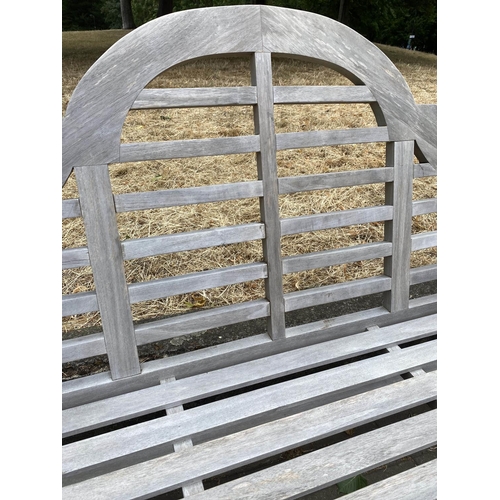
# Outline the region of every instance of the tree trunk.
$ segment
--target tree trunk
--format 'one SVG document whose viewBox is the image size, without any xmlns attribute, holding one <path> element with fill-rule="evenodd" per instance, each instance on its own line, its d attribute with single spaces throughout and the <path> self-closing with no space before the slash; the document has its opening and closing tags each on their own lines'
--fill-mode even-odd
<svg viewBox="0 0 500 500">
<path fill-rule="evenodd" d="M 135 29 L 136 27 L 133 17 L 132 7 L 131 4 L 131 0 L 120 0 L 120 4 L 122 21 L 122 29 Z"/>
<path fill-rule="evenodd" d="M 158 6 L 157 17 L 172 13 L 173 11 L 173 6 L 174 0 L 159 0 Z"/>
</svg>

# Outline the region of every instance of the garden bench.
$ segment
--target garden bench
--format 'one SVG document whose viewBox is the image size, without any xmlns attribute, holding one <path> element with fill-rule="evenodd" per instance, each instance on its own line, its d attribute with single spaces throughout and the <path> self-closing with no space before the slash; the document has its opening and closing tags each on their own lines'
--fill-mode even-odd
<svg viewBox="0 0 500 500">
<path fill-rule="evenodd" d="M 401 73 L 375 45 L 344 25 L 316 14 L 274 7 L 249 5 L 183 11 L 153 20 L 123 37 L 92 66 L 75 89 L 63 120 L 63 185 L 74 174 L 79 198 L 63 199 L 63 219 L 83 219 L 87 245 L 63 250 L 63 269 L 91 267 L 95 289 L 63 294 L 63 317 L 99 312 L 103 329 L 63 340 L 63 362 L 66 366 L 105 355 L 108 369 L 63 381 L 63 499 L 104 499 L 172 498 L 215 499 L 286 499 L 317 495 L 338 483 L 436 446 L 436 293 L 412 297 L 413 286 L 436 280 L 436 264 L 410 267 L 413 251 L 436 246 L 436 231 L 412 234 L 412 217 L 436 212 L 436 199 L 412 200 L 413 179 L 436 175 L 436 105 L 417 105 Z M 144 161 L 254 153 L 257 180 L 199 186 L 114 194 L 108 166 Z M 130 110 L 199 107 L 252 106 L 255 126 L 254 135 L 140 142 L 122 142 L 122 128 Z M 260 222 L 137 238 L 122 237 L 117 222 L 123 213 L 254 197 L 260 201 Z M 131 260 L 247 242 L 262 241 L 262 260 L 129 284 L 124 265 Z M 383 143 L 386 153 L 384 167 L 306 175 L 277 176 L 277 151 L 369 143 Z M 251 62 L 251 86 L 211 88 L 146 88 L 157 75 L 181 63 L 212 56 L 246 56 Z M 274 109 L 279 104 L 369 104 L 377 121 L 374 127 L 275 133 Z M 213 308 L 193 306 L 190 312 L 147 321 L 134 321 L 132 305 L 144 302 L 257 280 L 264 281 L 264 297 Z M 281 195 L 375 183 L 385 185 L 384 204 L 290 217 L 280 216 Z M 377 222 L 385 227 L 382 241 L 285 256 L 281 247 L 284 236 Z M 436 463 L 432 460 L 348 494 L 351 500 L 377 498 L 436 499 Z M 273 82 L 272 59 L 275 55 L 320 63 L 346 76 L 354 85 L 336 86 L 281 86 Z M 366 260 L 383 259 L 382 274 L 284 293 L 283 275 Z M 139 357 L 144 346 L 211 331 L 222 333 L 244 324 L 261 329 L 187 352 L 149 360 Z M 289 321 L 295 311 L 334 310 L 337 304 L 366 297 L 381 298 L 376 306 L 320 318 L 298 324 Z"/>
</svg>

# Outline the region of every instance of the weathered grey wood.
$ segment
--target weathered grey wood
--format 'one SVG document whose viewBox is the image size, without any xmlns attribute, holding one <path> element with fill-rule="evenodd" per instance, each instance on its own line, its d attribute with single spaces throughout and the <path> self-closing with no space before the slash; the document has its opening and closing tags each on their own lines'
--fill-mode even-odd
<svg viewBox="0 0 500 500">
<path fill-rule="evenodd" d="M 350 494 L 348 500 L 375 500 L 383 498 L 385 500 L 400 500 L 403 498 L 406 500 L 437 500 L 437 460 L 430 461 L 391 477 L 370 485 Z"/>
<path fill-rule="evenodd" d="M 62 252 L 62 269 L 69 269 L 79 267 L 90 266 L 90 261 L 87 247 L 80 247 L 76 248 L 64 249 Z"/>
<path fill-rule="evenodd" d="M 220 227 L 204 230 L 153 237 L 144 238 L 133 240 L 127 240 L 122 242 L 123 254 L 125 260 L 184 251 L 238 243 L 262 239 L 265 237 L 264 225 L 259 223 L 241 225 L 226 227 Z"/>
<path fill-rule="evenodd" d="M 368 87 L 364 86 L 274 86 L 274 104 L 308 104 L 312 103 L 316 104 L 325 103 L 366 103 L 375 102 L 376 100 Z"/>
<path fill-rule="evenodd" d="M 250 429 L 200 445 L 192 449 L 158 458 L 111 473 L 105 477 L 92 479 L 66 487 L 63 491 L 63 498 L 67 500 L 77 498 L 130 499 L 168 492 L 194 479 L 202 479 L 277 453 L 314 439 L 303 436 L 310 426 L 325 424 L 323 435 L 332 434 L 332 422 L 324 419 L 320 421 L 309 413 L 291 417 Z M 431 411 L 354 438 L 347 441 L 294 459 L 294 473 L 290 474 L 290 464 L 282 464 L 252 475 L 252 480 L 238 498 L 256 498 L 248 495 L 251 490 L 254 496 L 257 492 L 268 495 L 260 498 L 292 498 L 295 491 L 303 493 L 313 491 L 322 485 L 329 485 L 389 461 L 419 451 L 436 443 L 436 411 Z M 262 481 L 254 481 L 261 474 L 266 476 L 266 486 Z M 343 456 L 354 456 L 352 460 L 339 460 Z M 285 480 L 282 470 L 288 469 L 286 476 L 292 476 Z M 308 422 L 308 426 L 302 425 L 301 416 Z"/>
<path fill-rule="evenodd" d="M 364 354 L 386 346 L 394 345 L 394 336 L 389 339 L 382 338 L 385 333 L 364 332 L 346 339 L 338 339 L 322 344 L 276 355 L 271 358 L 262 358 L 237 366 L 233 366 L 183 379 L 171 384 L 168 391 L 159 385 L 131 393 L 69 409 L 63 411 L 63 435 L 67 436 L 145 414 L 167 406 L 177 406 L 201 398 L 284 376 L 303 370 L 319 366 L 359 354 Z M 418 359 L 417 365 L 432 361 L 433 343 L 428 343 L 415 350 L 404 349 L 401 353 L 390 353 L 400 356 L 405 369 L 413 369 L 407 364 L 409 358 L 403 357 L 417 355 Z M 418 337 L 429 334 L 429 324 L 413 331 Z M 386 334 L 401 337 L 400 326 L 392 330 L 388 329 Z M 420 353 L 424 358 L 418 357 Z"/>
<path fill-rule="evenodd" d="M 304 232 L 308 232 L 365 223 L 391 220 L 393 216 L 393 207 L 389 206 L 379 206 L 375 207 L 363 208 L 349 210 L 289 218 L 281 219 L 281 231 L 282 235 L 289 235 Z"/>
<path fill-rule="evenodd" d="M 410 269 L 410 284 L 412 285 L 437 279 L 437 264 L 423 266 L 416 268 Z"/>
<path fill-rule="evenodd" d="M 143 345 L 147 343 L 160 341 L 197 332 L 259 318 L 267 316 L 269 312 L 269 304 L 267 300 L 262 299 L 245 303 L 237 304 L 185 314 L 165 319 L 148 322 L 135 326 L 135 332 L 137 345 Z M 103 333 L 98 333 L 74 339 L 63 341 L 62 361 L 67 362 L 94 356 L 106 354 Z"/>
<path fill-rule="evenodd" d="M 81 217 L 81 211 L 80 206 L 79 199 L 68 199 L 62 201 L 62 219 L 68 218 Z"/>
<path fill-rule="evenodd" d="M 413 203 L 412 216 L 425 215 L 425 214 L 437 212 L 437 199 L 433 198 L 434 199 L 427 199 L 415 201 Z"/>
<path fill-rule="evenodd" d="M 115 203 L 117 212 L 121 212 L 180 206 L 201 203 L 207 203 L 255 197 L 260 197 L 263 193 L 261 181 L 254 181 L 250 182 L 246 182 L 197 187 L 155 191 L 156 192 L 146 192 L 128 193 L 115 195 Z"/>
<path fill-rule="evenodd" d="M 95 292 L 82 292 L 63 296 L 62 297 L 62 317 L 79 314 L 83 314 L 89 312 L 94 312 L 98 310 L 97 296 Z"/>
<path fill-rule="evenodd" d="M 137 98 L 132 105 L 131 109 L 177 108 L 193 107 L 247 105 L 252 105 L 256 104 L 256 89 L 253 87 L 218 87 L 214 88 L 178 88 L 146 89 L 142 90 Z"/>
<path fill-rule="evenodd" d="M 260 150 L 257 156 L 257 163 L 258 177 L 262 180 L 264 192 L 260 200 L 260 207 L 261 219 L 265 225 L 266 238 L 263 242 L 263 252 L 264 260 L 267 264 L 268 274 L 265 284 L 266 297 L 270 303 L 270 314 L 267 321 L 268 333 L 273 340 L 283 339 L 285 335 L 285 323 L 282 275 L 281 246 L 281 231 L 279 215 L 277 163 L 276 159 L 276 137 L 274 127 L 274 116 L 272 74 L 271 54 L 266 52 L 253 54 L 251 70 L 252 83 L 257 89 L 257 104 L 254 108 L 254 126 L 260 140 Z"/>
<path fill-rule="evenodd" d="M 386 127 L 374 127 L 370 128 L 362 128 L 335 130 L 323 130 L 304 132 L 299 132 L 281 133 L 276 135 L 277 150 L 295 149 L 313 147 L 331 146 L 345 144 L 355 144 L 375 142 L 384 142 L 389 140 L 388 131 Z"/>
<path fill-rule="evenodd" d="M 384 241 L 377 243 L 358 245 L 351 247 L 312 253 L 288 257 L 283 258 L 283 274 L 330 266 L 337 265 L 349 262 L 353 262 L 384 257 L 390 255 L 392 250 L 392 244 Z"/>
<path fill-rule="evenodd" d="M 411 250 L 414 251 L 437 246 L 437 231 L 429 231 L 431 232 L 419 233 L 421 234 L 412 235 L 411 240 Z"/>
<path fill-rule="evenodd" d="M 88 250 L 93 270 L 94 279 L 112 379 L 129 377 L 140 373 L 140 367 L 131 312 L 118 232 L 108 169 L 106 165 L 75 168 L 76 177 L 88 245 Z"/>
<path fill-rule="evenodd" d="M 288 177 L 279 178 L 279 194 L 286 194 L 304 191 L 316 190 L 367 184 L 385 182 L 391 182 L 393 179 L 393 169 L 385 167 L 383 168 L 377 168 L 360 171 L 356 171 L 336 172 L 323 174 Z"/>
<path fill-rule="evenodd" d="M 356 334 L 375 324 L 386 327 L 395 324 L 400 328 L 407 328 L 406 321 L 415 321 L 433 317 L 437 310 L 437 297 L 432 295 L 410 300 L 409 310 L 390 313 L 384 307 L 380 307 L 287 329 L 287 342 L 281 343 L 272 342 L 267 334 L 257 335 L 169 358 L 165 358 L 144 363 L 141 375 L 122 381 L 111 381 L 108 374 L 100 373 L 86 377 L 67 381 L 63 385 L 63 408 L 68 408 L 156 385 L 159 380 L 168 376 L 186 377 L 268 356 L 339 337 Z M 416 329 L 414 323 L 409 328 L 413 333 Z"/>
<path fill-rule="evenodd" d="M 267 265 L 264 263 L 252 263 L 250 264 L 244 264 L 221 269 L 193 273 L 145 282 L 133 283 L 129 285 L 130 303 L 135 303 L 143 301 L 167 297 L 211 288 L 267 278 Z"/>
<path fill-rule="evenodd" d="M 243 136 L 239 137 L 226 137 L 206 139 L 199 139 L 177 140 L 156 142 L 134 143 L 125 143 L 120 146 L 120 162 L 132 162 L 146 160 L 153 160 L 207 156 L 250 153 L 259 151 L 259 140 L 257 136 Z"/>
<path fill-rule="evenodd" d="M 414 178 L 418 178 L 432 176 L 436 176 L 437 172 L 435 168 L 433 167 L 428 163 L 420 163 L 414 165 Z"/>
<path fill-rule="evenodd" d="M 366 278 L 348 282 L 314 288 L 285 294 L 285 309 L 287 312 L 295 310 L 319 305 L 341 300 L 343 300 L 386 291 L 391 288 L 391 281 L 388 277 L 382 276 Z"/>
<path fill-rule="evenodd" d="M 274 419 L 288 415 L 276 415 L 275 412 L 289 405 L 295 414 L 301 410 L 297 403 L 302 398 L 308 398 L 307 393 L 300 392 L 297 381 L 292 381 L 195 408 L 171 418 L 164 417 L 138 425 L 63 446 L 63 475 L 66 482 L 91 477 L 92 470 L 112 470 L 138 462 L 149 447 L 151 455 L 155 453 L 154 448 L 163 447 L 178 440 L 193 438 L 198 442 L 219 436 L 216 431 L 236 422 L 256 421 L 259 416 L 269 413 Z M 335 432 L 340 432 L 348 415 L 339 416 L 338 411 L 350 406 L 351 416 L 356 420 L 349 422 L 354 426 L 434 400 L 437 392 L 437 373 L 430 373 L 416 379 L 412 379 L 379 389 L 359 397 L 351 397 L 352 407 L 344 401 L 330 403 L 322 407 L 310 410 L 304 414 L 303 429 L 309 418 L 315 422 L 307 430 L 309 438 L 319 438 L 318 429 L 329 428 L 334 413 L 340 420 L 336 421 Z M 352 382 L 342 381 L 337 383 L 331 388 L 318 385 L 316 391 L 330 392 L 339 391 L 356 381 L 363 382 L 367 380 L 363 373 L 363 363 L 358 365 Z M 386 369 L 387 373 L 391 373 L 391 365 L 387 364 Z"/>
<path fill-rule="evenodd" d="M 322 489 L 395 460 L 432 446 L 437 442 L 436 411 L 432 411 L 352 438 L 348 440 L 296 458 L 292 460 L 243 477 L 209 490 L 200 495 L 193 497 L 193 500 L 231 500 L 236 497 L 242 500 L 266 500 L 270 498 L 278 500 L 295 499 Z M 413 483 L 409 482 L 405 488 L 401 487 L 404 492 L 403 496 L 389 498 L 407 498 L 408 489 Z M 351 494 L 363 498 L 364 488 Z M 383 495 L 367 498 L 387 498 Z M 430 497 L 415 497 L 424 500 Z M 413 498 L 411 492 L 408 498 Z"/>
<path fill-rule="evenodd" d="M 384 295 L 384 304 L 390 312 L 409 308 L 409 290 L 410 284 L 409 273 L 411 250 L 411 227 L 412 207 L 413 155 L 414 145 L 412 141 L 388 143 L 387 148 L 387 165 L 394 167 L 394 181 L 386 184 L 386 203 L 394 208 L 394 214 L 392 220 L 386 221 L 384 231 L 384 239 L 392 243 L 392 255 L 384 258 L 384 273 L 391 278 L 391 290 Z"/>
</svg>

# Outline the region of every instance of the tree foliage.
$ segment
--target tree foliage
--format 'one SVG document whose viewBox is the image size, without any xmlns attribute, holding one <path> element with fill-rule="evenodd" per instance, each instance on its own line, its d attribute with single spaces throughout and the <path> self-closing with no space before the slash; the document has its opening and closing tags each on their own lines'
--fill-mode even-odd
<svg viewBox="0 0 500 500">
<path fill-rule="evenodd" d="M 340 11 L 342 15 L 340 21 L 349 26 L 373 42 L 402 47 L 406 47 L 410 35 L 414 35 L 412 48 L 437 53 L 437 0 L 370 0 L 130 0 L 134 24 L 138 26 L 159 16 L 177 11 L 196 8 L 226 5 L 251 4 L 266 4 L 313 12 L 338 20 Z M 122 27 L 120 0 L 63 0 L 62 5 L 63 30 L 109 29 Z"/>
</svg>

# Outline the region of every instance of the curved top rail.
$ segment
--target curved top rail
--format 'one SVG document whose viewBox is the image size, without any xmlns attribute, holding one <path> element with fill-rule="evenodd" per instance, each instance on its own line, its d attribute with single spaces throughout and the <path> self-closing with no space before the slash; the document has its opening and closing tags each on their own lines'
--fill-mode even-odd
<svg viewBox="0 0 500 500">
<path fill-rule="evenodd" d="M 365 84 L 376 98 L 383 115 L 376 118 L 388 126 L 390 141 L 416 140 L 418 150 L 432 166 L 436 167 L 436 106 L 417 105 L 404 78 L 388 57 L 373 44 L 350 28 L 334 20 L 312 13 L 276 7 L 253 5 L 243 5 L 187 10 L 160 17 L 136 29 L 114 44 L 86 73 L 76 88 L 68 105 L 63 124 L 63 185 L 75 166 L 106 164 L 120 161 L 120 144 L 121 130 L 128 111 L 143 88 L 160 73 L 184 61 L 215 55 L 267 52 L 319 61 L 337 70 L 356 84 Z"/>
</svg>

